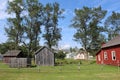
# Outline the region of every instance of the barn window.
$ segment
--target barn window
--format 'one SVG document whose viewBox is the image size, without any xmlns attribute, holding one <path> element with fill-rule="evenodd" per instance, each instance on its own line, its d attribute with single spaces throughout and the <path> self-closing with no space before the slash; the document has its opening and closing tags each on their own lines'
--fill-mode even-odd
<svg viewBox="0 0 120 80">
<path fill-rule="evenodd" d="M 113 51 L 111 52 L 112 56 L 112 60 L 116 60 L 116 55 L 115 51 Z"/>
<path fill-rule="evenodd" d="M 100 55 L 98 55 L 98 61 L 101 61 Z"/>
<path fill-rule="evenodd" d="M 104 52 L 104 60 L 107 60 L 108 59 L 107 52 Z"/>
</svg>

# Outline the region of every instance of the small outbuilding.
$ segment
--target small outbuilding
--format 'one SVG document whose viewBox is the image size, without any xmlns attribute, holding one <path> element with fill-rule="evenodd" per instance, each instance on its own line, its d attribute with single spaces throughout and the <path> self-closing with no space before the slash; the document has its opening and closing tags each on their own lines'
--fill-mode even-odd
<svg viewBox="0 0 120 80">
<path fill-rule="evenodd" d="M 96 58 L 96 62 L 99 64 L 104 64 L 113 65 L 120 66 L 120 35 L 119 35 L 113 39 L 109 41 L 105 44 L 103 44 L 100 51 L 98 53 L 97 51 Z"/>
<path fill-rule="evenodd" d="M 10 50 L 6 52 L 3 56 L 3 62 L 9 64 L 10 67 L 15 67 L 13 68 L 20 67 L 26 67 L 29 65 L 27 64 L 31 64 L 31 61 L 27 61 L 30 59 L 25 58 L 25 55 L 19 50 Z M 28 62 L 29 62 L 29 63 L 28 63 Z"/>
<path fill-rule="evenodd" d="M 35 63 L 40 66 L 54 66 L 55 62 L 54 52 L 49 48 L 45 46 L 39 49 L 35 52 Z"/>
<path fill-rule="evenodd" d="M 11 58 L 23 58 L 24 56 L 24 54 L 19 50 L 11 50 L 7 51 L 4 55 L 3 53 L 3 61 L 6 63 L 10 63 Z"/>
</svg>

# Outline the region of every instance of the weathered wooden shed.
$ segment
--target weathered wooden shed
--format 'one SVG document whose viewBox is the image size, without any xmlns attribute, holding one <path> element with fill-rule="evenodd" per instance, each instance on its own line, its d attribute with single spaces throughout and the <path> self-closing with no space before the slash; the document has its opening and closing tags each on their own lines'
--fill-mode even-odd
<svg viewBox="0 0 120 80">
<path fill-rule="evenodd" d="M 100 51 L 98 53 L 97 51 L 96 58 L 96 62 L 99 64 L 104 64 L 113 65 L 120 66 L 120 35 L 118 36 L 113 39 L 109 41 L 105 44 L 103 44 Z"/>
<path fill-rule="evenodd" d="M 10 63 L 11 58 L 23 58 L 24 56 L 24 54 L 19 50 L 11 50 L 7 51 L 4 55 L 3 53 L 3 61 L 6 63 Z"/>
<path fill-rule="evenodd" d="M 27 58 L 25 58 L 25 55 L 20 50 L 10 50 L 8 51 L 3 55 L 3 62 L 7 63 L 7 64 L 9 64 L 10 67 L 27 67 L 28 66 L 28 64 L 30 64 L 30 63 L 28 63 L 28 59 Z M 29 61 L 30 62 L 30 61 Z"/>
<path fill-rule="evenodd" d="M 35 52 L 35 63 L 40 66 L 54 66 L 55 62 L 54 53 L 51 49 L 45 46 L 39 49 Z"/>
</svg>

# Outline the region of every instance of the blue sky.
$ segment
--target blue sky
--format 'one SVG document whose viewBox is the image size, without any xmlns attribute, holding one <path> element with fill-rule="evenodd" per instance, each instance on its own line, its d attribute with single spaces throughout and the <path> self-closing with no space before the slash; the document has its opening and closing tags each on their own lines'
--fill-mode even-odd
<svg viewBox="0 0 120 80">
<path fill-rule="evenodd" d="M 62 48 L 66 48 L 73 47 L 78 46 L 76 47 L 81 47 L 80 43 L 78 43 L 73 40 L 73 36 L 76 31 L 72 28 L 69 27 L 71 23 L 71 21 L 74 16 L 74 9 L 76 8 L 80 8 L 81 10 L 83 6 L 94 7 L 100 6 L 101 4 L 102 8 L 103 9 L 104 9 L 108 11 L 107 16 L 109 16 L 110 15 L 112 11 L 120 12 L 120 0 L 40 0 L 41 3 L 45 4 L 49 2 L 49 3 L 58 2 L 60 4 L 60 8 L 65 9 L 65 12 L 63 14 L 65 18 L 60 20 L 59 21 L 59 27 L 63 28 L 62 29 L 62 39 L 59 43 L 59 47 Z M 8 0 L 4 0 L 0 0 L 0 6 L 1 4 L 0 9 L 0 43 L 2 43 L 6 41 L 7 39 L 7 37 L 4 30 L 5 29 L 3 28 L 8 26 L 6 22 L 6 20 L 7 18 L 12 16 L 13 15 L 8 15 L 5 11 L 7 4 L 7 2 Z M 42 39 L 40 43 L 43 45 L 44 40 Z M 13 0 L 9 0 L 10 1 L 11 1 Z"/>
</svg>

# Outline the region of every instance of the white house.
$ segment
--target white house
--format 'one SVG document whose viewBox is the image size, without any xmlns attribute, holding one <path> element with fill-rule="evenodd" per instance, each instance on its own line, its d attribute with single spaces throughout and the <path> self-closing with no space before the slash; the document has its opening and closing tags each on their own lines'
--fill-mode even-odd
<svg viewBox="0 0 120 80">
<path fill-rule="evenodd" d="M 66 54 L 66 59 L 74 59 L 75 54 L 73 53 L 70 53 Z"/>
<path fill-rule="evenodd" d="M 87 59 L 87 54 L 83 51 L 79 53 L 73 58 L 76 59 Z"/>
<path fill-rule="evenodd" d="M 77 54 L 74 58 L 75 60 L 80 59 L 87 59 L 87 53 L 83 52 L 81 52 Z M 93 59 L 93 56 L 88 53 L 88 59 Z"/>
</svg>

